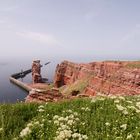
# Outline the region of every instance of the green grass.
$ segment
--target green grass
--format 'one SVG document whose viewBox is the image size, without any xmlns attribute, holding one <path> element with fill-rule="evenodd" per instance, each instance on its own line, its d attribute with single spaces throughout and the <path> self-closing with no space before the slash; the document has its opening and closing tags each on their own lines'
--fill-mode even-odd
<svg viewBox="0 0 140 140">
<path fill-rule="evenodd" d="M 37 104 L 30 104 L 19 103 L 11 105 L 9 104 L 0 105 L 0 126 L 3 130 L 0 134 L 0 139 L 7 140 L 11 140 L 12 137 L 15 136 L 19 135 L 19 132 L 23 129 L 21 128 L 25 127 L 26 123 L 29 121 L 38 114 L 37 109 Z"/>
<path fill-rule="evenodd" d="M 82 93 L 87 86 L 89 81 L 91 77 L 85 77 L 85 78 L 77 80 L 77 81 L 71 84 L 64 86 L 60 87 L 59 89 L 61 93 L 68 95 L 72 93 L 72 91 L 79 91 L 79 93 Z"/>
<path fill-rule="evenodd" d="M 131 69 L 136 68 L 140 68 L 140 61 L 135 61 L 137 62 L 132 62 L 127 64 L 126 67 L 129 68 L 133 68 Z"/>
<path fill-rule="evenodd" d="M 100 96 L 92 99 L 87 98 L 83 99 L 77 99 L 70 101 L 65 101 L 57 103 L 31 104 L 19 103 L 11 105 L 0 105 L 0 140 L 61 140 L 81 140 L 79 139 L 87 140 L 85 139 L 92 140 L 124 140 L 128 139 L 133 140 L 139 140 L 140 138 L 140 96 L 112 97 L 108 97 Z"/>
</svg>

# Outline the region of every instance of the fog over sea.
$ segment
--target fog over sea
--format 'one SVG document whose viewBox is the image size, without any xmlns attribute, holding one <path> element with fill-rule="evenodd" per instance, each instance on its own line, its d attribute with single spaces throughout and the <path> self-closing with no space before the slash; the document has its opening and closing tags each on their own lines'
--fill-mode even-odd
<svg viewBox="0 0 140 140">
<path fill-rule="evenodd" d="M 26 96 L 29 94 L 9 81 L 9 79 L 10 75 L 21 71 L 22 70 L 26 70 L 31 68 L 33 58 L 25 59 L 20 59 L 16 58 L 18 59 L 1 59 L 0 62 L 0 103 L 14 103 L 18 101 L 24 101 Z M 45 66 L 43 66 L 41 70 L 43 79 L 44 78 L 48 78 L 50 82 L 52 82 L 54 77 L 54 73 L 55 71 L 56 65 L 64 60 L 68 60 L 74 62 L 78 62 L 78 63 L 82 62 L 86 63 L 89 62 L 107 60 L 119 60 L 119 59 L 111 57 L 112 58 L 106 57 L 102 58 L 96 57 L 80 57 L 76 56 L 78 57 L 52 57 L 49 58 L 45 57 L 40 57 L 34 59 L 39 59 L 40 59 L 42 65 L 49 61 L 51 62 L 49 65 Z M 24 78 L 19 80 L 23 80 L 23 82 L 30 83 L 32 82 L 31 73 Z M 139 58 L 120 58 L 120 60 L 139 60 Z"/>
</svg>

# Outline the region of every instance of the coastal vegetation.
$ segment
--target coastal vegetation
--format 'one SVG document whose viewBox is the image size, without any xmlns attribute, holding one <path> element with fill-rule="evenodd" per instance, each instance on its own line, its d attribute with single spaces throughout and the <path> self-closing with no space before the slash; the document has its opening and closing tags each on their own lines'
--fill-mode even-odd
<svg viewBox="0 0 140 140">
<path fill-rule="evenodd" d="M 92 77 L 93 76 L 89 77 L 90 76 L 80 79 L 73 83 L 65 86 L 63 86 L 59 88 L 60 92 L 64 94 L 65 95 L 69 95 L 74 91 L 79 91 L 79 93 L 82 93 L 87 86 L 89 82 L 89 81 Z"/>
<path fill-rule="evenodd" d="M 24 103 L 8 104 L 4 104 L 0 105 L 0 139 L 3 140 L 64 140 L 98 140 L 102 139 L 111 140 L 126 140 L 124 139 L 133 140 L 139 140 L 140 138 L 140 96 L 106 96 L 100 95 L 100 96 L 89 98 L 85 98 L 77 99 L 69 101 L 63 101 L 56 103 L 41 103 L 43 104 L 31 103 L 26 104 Z"/>
<path fill-rule="evenodd" d="M 136 68 L 140 68 L 140 61 L 134 61 L 133 63 L 131 62 L 126 65 L 127 68 L 131 68 L 132 69 Z"/>
</svg>

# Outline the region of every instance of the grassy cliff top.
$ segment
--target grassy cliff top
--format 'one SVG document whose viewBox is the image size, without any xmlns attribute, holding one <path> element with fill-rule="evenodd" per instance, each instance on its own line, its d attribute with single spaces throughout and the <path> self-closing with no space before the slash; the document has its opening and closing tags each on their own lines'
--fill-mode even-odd
<svg viewBox="0 0 140 140">
<path fill-rule="evenodd" d="M 129 68 L 133 69 L 134 68 L 140 68 L 140 61 L 133 61 L 135 62 L 130 62 L 126 64 L 126 67 Z"/>
<path fill-rule="evenodd" d="M 118 97 L 114 96 L 107 97 L 103 96 L 98 96 L 90 99 L 89 98 L 72 100 L 73 101 L 65 101 L 57 103 L 32 104 L 19 103 L 12 105 L 0 105 L 0 139 L 3 140 L 67 140 L 65 139 L 72 140 L 80 140 L 78 139 L 84 140 L 88 139 L 89 140 L 98 140 L 102 139 L 115 140 L 133 139 L 138 140 L 140 139 L 140 96 L 129 96 L 121 97 L 123 96 Z"/>
</svg>

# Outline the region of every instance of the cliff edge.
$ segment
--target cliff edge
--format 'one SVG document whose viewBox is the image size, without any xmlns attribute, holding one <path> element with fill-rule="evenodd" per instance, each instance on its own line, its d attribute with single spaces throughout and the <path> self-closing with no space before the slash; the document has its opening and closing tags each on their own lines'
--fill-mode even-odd
<svg viewBox="0 0 140 140">
<path fill-rule="evenodd" d="M 88 64 L 81 63 L 79 64 L 67 61 L 63 61 L 62 63 L 57 65 L 55 73 L 54 84 L 55 87 L 62 89 L 62 93 L 67 91 L 69 87 L 73 87 L 73 85 L 78 86 L 78 82 L 79 82 L 83 83 L 80 81 L 86 82 L 85 86 L 82 87 L 82 91 L 79 90 L 81 89 L 74 88 L 71 90 L 71 94 L 76 92 L 82 94 L 86 95 L 90 95 L 92 96 L 97 94 L 98 93 L 110 94 L 125 95 L 129 95 L 140 94 L 140 61 L 110 61 L 96 62 L 86 63 Z"/>
</svg>

